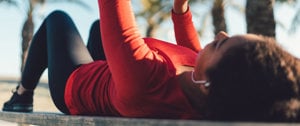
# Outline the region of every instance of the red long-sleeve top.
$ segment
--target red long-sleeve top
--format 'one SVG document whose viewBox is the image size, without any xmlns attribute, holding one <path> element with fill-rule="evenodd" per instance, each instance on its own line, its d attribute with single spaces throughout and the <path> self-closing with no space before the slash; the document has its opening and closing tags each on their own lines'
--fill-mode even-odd
<svg viewBox="0 0 300 126">
<path fill-rule="evenodd" d="M 190 10 L 185 13 L 180 15 L 172 13 L 172 21 L 173 19 L 177 45 L 151 38 L 142 38 L 138 30 L 131 7 L 131 0 L 98 0 L 100 9 L 101 29 L 101 33 L 105 54 L 108 61 L 97 61 L 87 64 L 82 65 L 72 73 L 68 80 L 65 92 L 65 102 L 71 114 L 76 115 L 82 114 L 85 115 L 96 115 L 113 116 L 130 117 L 153 118 L 191 119 L 200 119 L 201 115 L 191 104 L 181 88 L 176 73 L 178 66 L 194 66 L 195 59 L 198 51 L 201 49 L 197 33 L 192 22 L 192 16 Z"/>
</svg>

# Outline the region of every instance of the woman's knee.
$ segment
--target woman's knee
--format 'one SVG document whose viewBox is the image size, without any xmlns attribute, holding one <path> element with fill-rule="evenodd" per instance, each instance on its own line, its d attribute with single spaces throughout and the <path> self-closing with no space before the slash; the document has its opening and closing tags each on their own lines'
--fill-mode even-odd
<svg viewBox="0 0 300 126">
<path fill-rule="evenodd" d="M 93 22 L 91 27 L 91 31 L 98 30 L 96 31 L 100 32 L 100 20 L 99 19 Z"/>
<path fill-rule="evenodd" d="M 55 23 L 53 22 L 62 23 L 71 21 L 71 19 L 69 15 L 65 12 L 61 10 L 56 10 L 52 12 L 47 16 L 47 19 L 46 17 L 47 22 L 51 22 Z"/>
<path fill-rule="evenodd" d="M 65 12 L 61 10 L 56 10 L 52 12 L 48 15 L 48 18 L 55 18 L 68 17 L 68 14 Z"/>
</svg>

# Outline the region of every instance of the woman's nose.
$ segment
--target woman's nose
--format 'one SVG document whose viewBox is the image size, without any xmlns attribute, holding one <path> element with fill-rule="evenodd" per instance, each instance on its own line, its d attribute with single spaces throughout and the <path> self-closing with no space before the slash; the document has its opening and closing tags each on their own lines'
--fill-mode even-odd
<svg viewBox="0 0 300 126">
<path fill-rule="evenodd" d="M 228 38 L 229 37 L 227 33 L 223 31 L 221 31 L 216 35 L 215 40 L 219 40 Z"/>
</svg>

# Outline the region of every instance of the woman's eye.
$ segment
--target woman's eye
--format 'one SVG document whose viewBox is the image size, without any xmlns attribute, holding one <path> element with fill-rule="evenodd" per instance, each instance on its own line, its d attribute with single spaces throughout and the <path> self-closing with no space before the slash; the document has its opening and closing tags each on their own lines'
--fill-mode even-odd
<svg viewBox="0 0 300 126">
<path fill-rule="evenodd" d="M 218 41 L 214 41 L 212 44 L 214 48 L 215 47 L 218 45 Z"/>
</svg>

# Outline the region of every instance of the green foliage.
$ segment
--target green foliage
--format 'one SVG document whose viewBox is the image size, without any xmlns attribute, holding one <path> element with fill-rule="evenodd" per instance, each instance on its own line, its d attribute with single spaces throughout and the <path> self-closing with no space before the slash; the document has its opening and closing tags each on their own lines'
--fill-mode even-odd
<svg viewBox="0 0 300 126">
<path fill-rule="evenodd" d="M 173 0 L 141 0 L 142 9 L 138 12 L 136 12 L 136 16 L 141 17 L 142 17 L 147 20 L 148 24 L 148 26 L 146 32 L 146 36 L 151 37 L 160 24 L 164 21 L 168 19 L 169 16 L 170 18 L 170 12 L 172 8 L 173 4 Z M 196 2 L 206 1 L 204 0 L 190 0 L 189 3 L 192 4 Z"/>
</svg>

